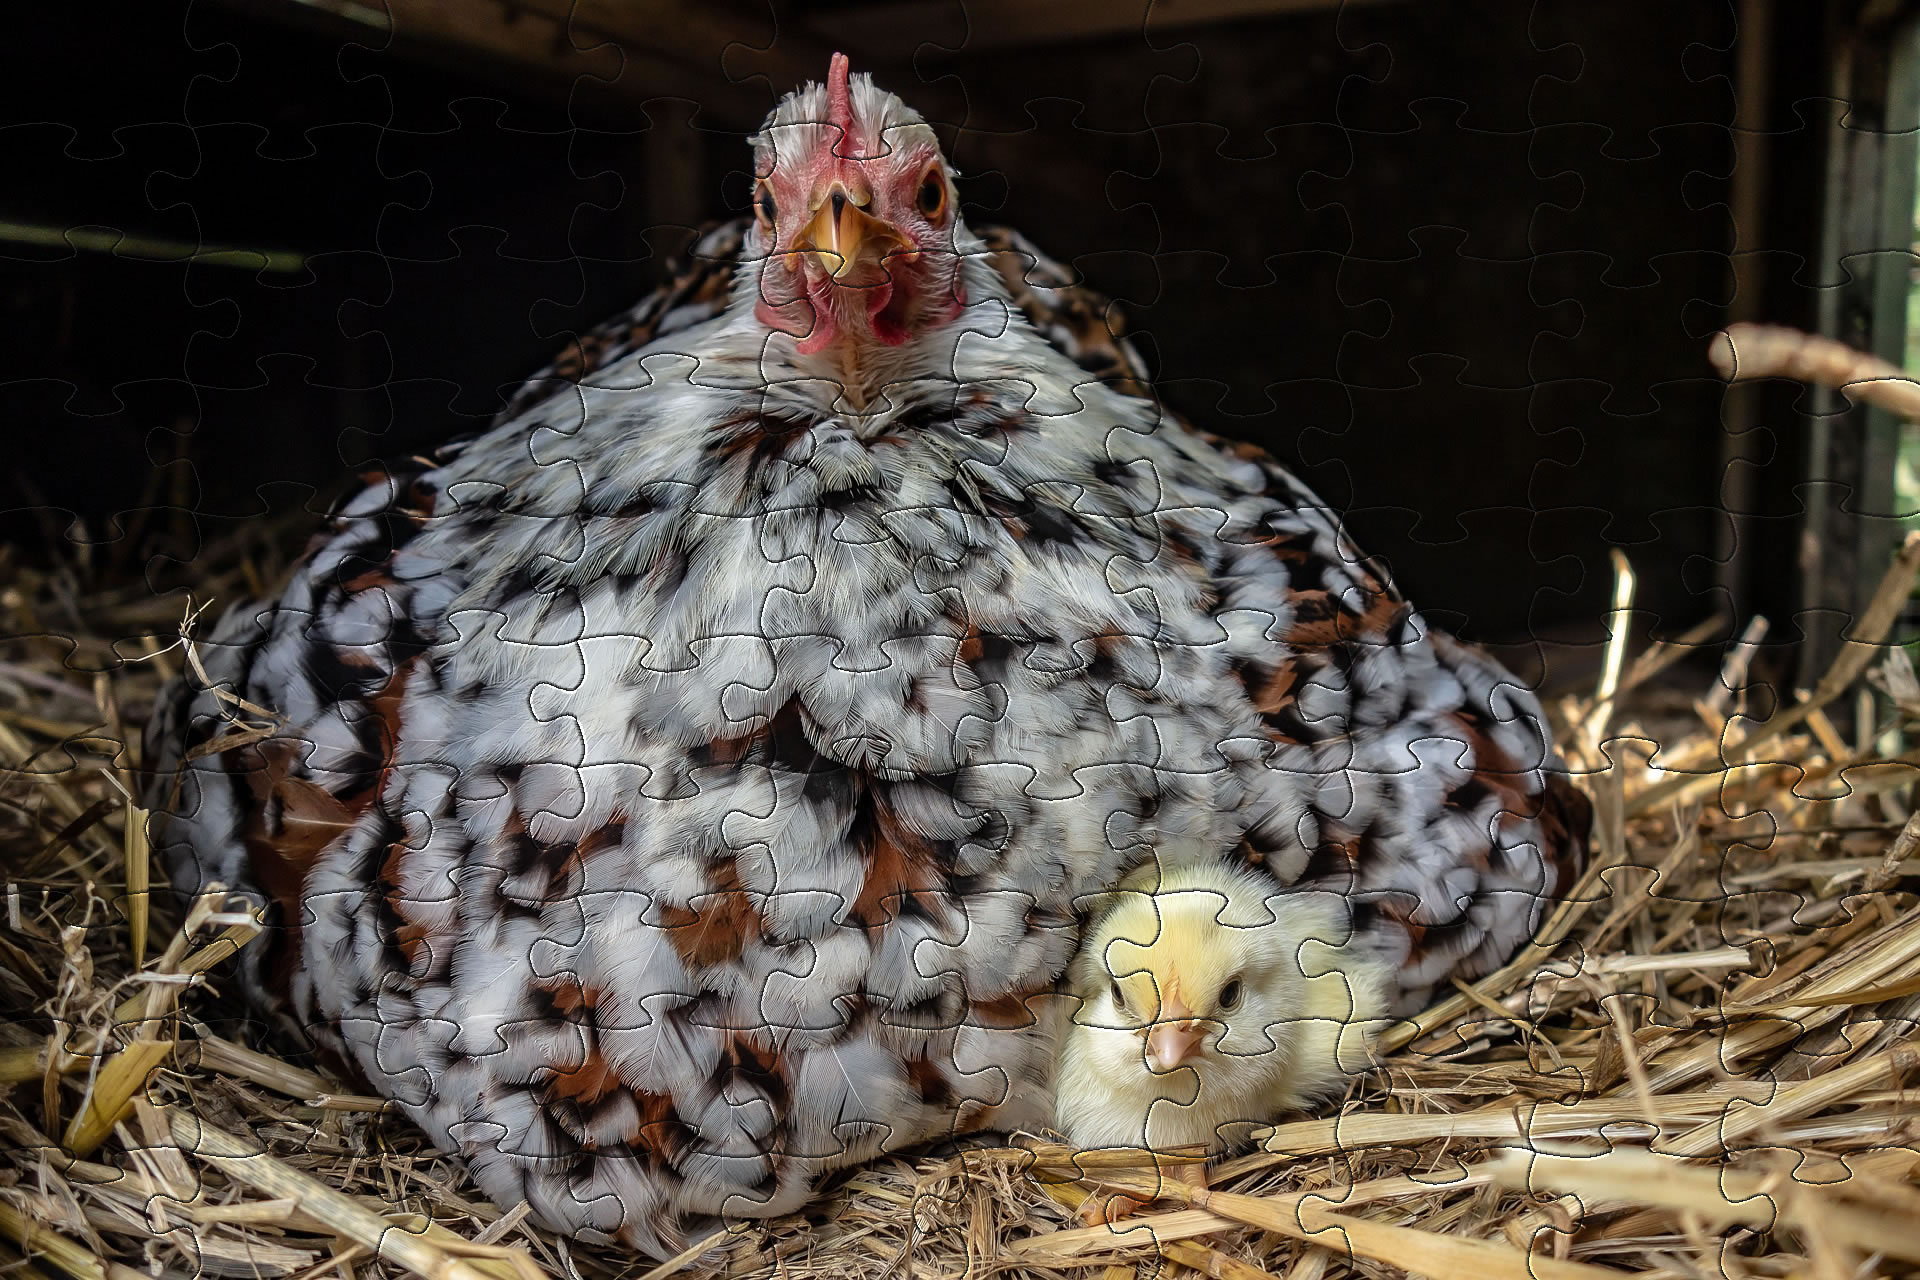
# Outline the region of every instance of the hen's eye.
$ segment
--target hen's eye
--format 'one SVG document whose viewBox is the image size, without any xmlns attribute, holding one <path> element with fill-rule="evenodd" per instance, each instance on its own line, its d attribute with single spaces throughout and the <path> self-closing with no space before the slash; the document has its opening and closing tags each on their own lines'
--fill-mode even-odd
<svg viewBox="0 0 1920 1280">
<path fill-rule="evenodd" d="M 1243 992 L 1242 983 L 1239 979 L 1234 979 L 1226 984 L 1221 990 L 1218 1001 L 1219 1007 L 1223 1010 L 1231 1010 L 1239 1005 Z"/>
<path fill-rule="evenodd" d="M 938 169 L 930 169 L 923 179 L 917 198 L 917 205 L 922 214 L 931 220 L 939 217 L 945 208 L 947 192 L 945 183 Z"/>
<path fill-rule="evenodd" d="M 1117 1009 L 1124 1012 L 1126 1008 L 1124 993 L 1117 981 L 1111 981 L 1110 986 L 1110 996 Z"/>
<path fill-rule="evenodd" d="M 770 187 L 762 183 L 756 199 L 756 217 L 763 227 L 770 230 L 774 225 L 776 218 L 776 203 Z"/>
</svg>

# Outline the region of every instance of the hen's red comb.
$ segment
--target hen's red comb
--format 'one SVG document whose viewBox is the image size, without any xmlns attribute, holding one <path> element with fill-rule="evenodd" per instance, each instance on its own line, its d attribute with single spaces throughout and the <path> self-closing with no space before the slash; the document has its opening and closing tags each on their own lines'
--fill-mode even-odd
<svg viewBox="0 0 1920 1280">
<path fill-rule="evenodd" d="M 832 57 L 827 87 L 828 95 L 828 123 L 840 129 L 841 137 L 834 147 L 834 151 L 843 155 L 851 154 L 849 147 L 853 139 L 853 115 L 850 96 L 850 60 L 844 53 L 836 52 Z"/>
</svg>

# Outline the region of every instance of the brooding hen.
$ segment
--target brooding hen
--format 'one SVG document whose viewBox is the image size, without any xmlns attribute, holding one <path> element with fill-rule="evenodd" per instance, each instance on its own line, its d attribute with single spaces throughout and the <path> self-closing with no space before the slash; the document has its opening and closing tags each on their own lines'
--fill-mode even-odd
<svg viewBox="0 0 1920 1280">
<path fill-rule="evenodd" d="M 1582 864 L 1587 810 L 1557 767 L 1539 705 L 1492 660 L 1432 632 L 1343 539 L 1332 515 L 1270 459 L 1193 432 L 1151 401 L 1097 382 L 1024 320 L 1007 280 L 957 214 L 950 166 L 919 116 L 837 60 L 829 82 L 788 96 L 756 138 L 756 213 L 724 296 L 655 312 L 648 341 L 417 471 L 376 478 L 329 522 L 275 603 L 233 609 L 200 646 L 215 682 L 286 719 L 272 738 L 229 737 L 221 700 L 187 683 L 164 699 L 151 730 L 160 839 L 184 891 L 216 878 L 267 899 L 283 927 L 278 946 L 245 955 L 248 985 L 465 1159 L 486 1193 L 556 1229 L 670 1255 L 716 1215 L 770 1215 L 799 1207 L 825 1172 L 934 1137 L 1044 1124 L 1081 906 L 1150 856 L 1231 862 L 1342 893 L 1395 973 L 1397 1006 L 1505 959 Z"/>
</svg>

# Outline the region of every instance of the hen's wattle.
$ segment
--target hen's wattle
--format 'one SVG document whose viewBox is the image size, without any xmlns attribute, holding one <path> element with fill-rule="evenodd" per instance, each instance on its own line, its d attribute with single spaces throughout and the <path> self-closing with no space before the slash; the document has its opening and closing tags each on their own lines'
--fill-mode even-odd
<svg viewBox="0 0 1920 1280">
<path fill-rule="evenodd" d="M 1081 906 L 1151 855 L 1238 860 L 1344 891 L 1397 970 L 1399 1007 L 1504 961 L 1583 864 L 1588 808 L 1561 775 L 1538 703 L 1490 658 L 1431 631 L 1343 537 L 1332 514 L 1266 455 L 1193 431 L 1146 395 L 1136 359 L 1101 326 L 1104 308 L 1005 235 L 989 243 L 948 222 L 953 303 L 902 312 L 905 340 L 807 345 L 759 314 L 776 249 L 761 228 L 716 231 L 692 270 L 523 394 L 493 429 L 412 469 L 377 476 L 328 523 L 277 600 L 234 608 L 201 644 L 213 680 L 287 718 L 278 737 L 221 750 L 222 706 L 191 682 L 174 687 L 150 727 L 159 841 L 184 892 L 217 878 L 268 900 L 284 930 L 245 955 L 249 987 L 461 1155 L 497 1203 L 525 1200 L 548 1227 L 670 1255 L 713 1218 L 797 1209 L 827 1171 L 950 1134 L 1042 1125 Z M 850 100 L 882 136 L 918 125 L 905 105 L 856 78 Z M 824 91 L 812 85 L 783 104 L 769 130 L 811 120 Z"/>
</svg>

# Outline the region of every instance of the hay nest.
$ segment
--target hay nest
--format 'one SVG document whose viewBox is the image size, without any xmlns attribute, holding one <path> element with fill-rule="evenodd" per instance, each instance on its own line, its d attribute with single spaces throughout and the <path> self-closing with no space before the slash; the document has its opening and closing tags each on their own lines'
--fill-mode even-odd
<svg viewBox="0 0 1920 1280">
<path fill-rule="evenodd" d="M 1754 711 L 1739 696 L 1753 644 L 1726 646 L 1720 680 L 1680 675 L 1711 629 L 1630 656 L 1619 626 L 1596 689 L 1553 705 L 1569 755 L 1598 801 L 1595 860 L 1581 887 L 1514 962 L 1394 1030 L 1335 1116 L 1280 1123 L 1197 1191 L 1119 1154 L 1081 1156 L 1033 1135 L 1007 1145 L 887 1160 L 853 1172 L 807 1214 L 739 1228 L 661 1265 L 559 1239 L 528 1224 L 525 1205 L 491 1206 L 402 1116 L 248 1040 L 219 966 L 258 926 L 213 895 L 176 920 L 149 904 L 149 859 L 133 784 L 139 726 L 158 684 L 193 656 L 179 640 L 180 600 L 83 549 L 50 571 L 17 569 L 0 603 L 0 848 L 7 872 L 0 995 L 0 1266 L 17 1275 L 132 1280 L 138 1275 L 478 1279 L 667 1275 L 698 1264 L 761 1277 L 1163 1275 L 1185 1268 L 1227 1280 L 1420 1274 L 1457 1280 L 1596 1277 L 1622 1270 L 1662 1277 L 1900 1274 L 1920 1267 L 1920 1131 L 1904 1085 L 1915 1077 L 1920 1001 L 1920 818 L 1911 798 L 1915 763 L 1893 731 L 1920 719 L 1920 687 L 1902 650 L 1883 645 L 1920 569 L 1920 537 L 1905 544 L 1834 668 L 1808 695 Z M 193 596 L 229 599 L 271 583 L 310 516 L 292 529 L 252 528 L 194 562 Z M 1779 370 L 1835 385 L 1886 376 L 1795 335 L 1740 333 Z M 1081 1226 L 1074 1210 L 1087 1195 L 1114 1190 L 1155 1202 L 1115 1229 Z M 1876 687 L 1854 742 L 1843 739 L 1823 708 Z M 1632 571 L 1617 557 L 1619 610 L 1631 605 Z"/>
</svg>

